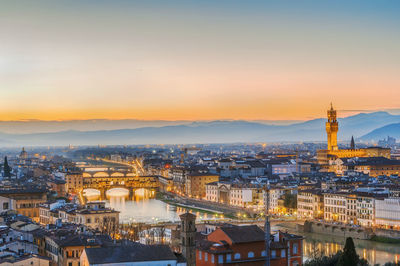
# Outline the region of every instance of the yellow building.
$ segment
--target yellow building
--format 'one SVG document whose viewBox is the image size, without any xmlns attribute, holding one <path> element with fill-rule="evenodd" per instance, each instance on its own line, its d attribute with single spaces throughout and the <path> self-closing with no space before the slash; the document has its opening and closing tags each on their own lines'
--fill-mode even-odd
<svg viewBox="0 0 400 266">
<path fill-rule="evenodd" d="M 80 192 L 83 188 L 83 173 L 82 173 L 78 171 L 76 172 L 67 173 L 65 177 L 66 183 L 65 185 L 67 193 L 76 193 Z"/>
<path fill-rule="evenodd" d="M 206 198 L 206 185 L 209 183 L 217 182 L 219 181 L 219 177 L 220 176 L 211 174 L 203 173 L 192 173 L 187 175 L 185 184 L 186 194 L 190 197 L 197 198 L 201 199 Z"/>
<path fill-rule="evenodd" d="M 0 196 L 12 199 L 15 204 L 15 209 L 17 213 L 31 218 L 35 221 L 39 221 L 39 206 L 47 201 L 47 190 L 40 188 L 32 188 L 20 187 L 22 188 L 4 189 L 0 189 Z"/>
<path fill-rule="evenodd" d="M 338 158 L 367 157 L 384 157 L 390 159 L 390 148 L 373 147 L 358 149 L 355 148 L 354 139 L 352 139 L 351 145 L 350 149 L 339 149 L 337 143 L 337 134 L 339 127 L 338 128 L 337 113 L 331 104 L 331 109 L 327 111 L 327 115 L 328 119 L 326 123 L 327 141 L 327 150 L 317 150 L 317 159 L 319 164 L 327 166 L 331 160 L 335 160 Z"/>
</svg>

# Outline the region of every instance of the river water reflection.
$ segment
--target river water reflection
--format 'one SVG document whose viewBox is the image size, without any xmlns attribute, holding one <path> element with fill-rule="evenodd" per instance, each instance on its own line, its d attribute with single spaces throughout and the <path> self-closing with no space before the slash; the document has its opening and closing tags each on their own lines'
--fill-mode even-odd
<svg viewBox="0 0 400 266">
<path fill-rule="evenodd" d="M 123 197 L 110 197 L 107 201 L 106 205 L 119 211 L 120 211 L 120 222 L 123 223 L 142 222 L 146 223 L 163 222 L 175 222 L 180 220 L 178 216 L 186 212 L 185 208 L 172 205 L 166 203 L 155 199 L 140 199 L 133 201 L 127 200 Z M 216 217 L 214 215 L 202 212 L 193 212 L 198 218 L 200 220 L 214 219 Z"/>
<path fill-rule="evenodd" d="M 366 259 L 371 265 L 380 264 L 382 265 L 387 262 L 400 262 L 400 244 L 394 244 L 380 243 L 372 241 L 354 239 L 357 253 L 360 257 Z M 342 236 L 333 236 L 309 233 L 298 233 L 292 230 L 289 230 L 290 232 L 304 236 L 303 248 L 304 260 L 311 258 L 316 254 L 318 255 L 322 254 L 328 256 L 334 254 L 343 249 L 345 242 L 345 238 Z M 277 226 L 273 226 L 271 230 L 287 230 L 287 228 Z"/>
<path fill-rule="evenodd" d="M 138 197 L 133 200 L 128 200 L 126 196 L 120 195 L 108 195 L 107 206 L 120 211 L 120 223 L 133 223 L 138 222 L 151 223 L 160 222 L 179 221 L 179 215 L 187 211 L 185 208 L 174 206 L 150 197 Z M 303 248 L 304 260 L 313 257 L 313 254 L 331 255 L 343 249 L 345 240 L 344 237 L 323 235 L 318 234 L 300 233 L 296 232 L 293 227 L 289 228 L 280 226 L 273 226 L 271 230 L 288 230 L 293 233 L 305 236 Z M 380 264 L 382 265 L 387 262 L 396 262 L 400 261 L 400 245 L 394 244 L 377 243 L 372 241 L 360 240 L 354 240 L 356 249 L 360 257 L 367 259 L 370 265 Z M 198 221 L 205 220 L 219 220 L 218 215 L 201 212 L 192 212 L 197 215 Z"/>
<path fill-rule="evenodd" d="M 180 221 L 180 215 L 188 211 L 196 215 L 198 221 L 207 220 L 220 220 L 222 215 L 223 214 L 213 213 L 206 211 L 195 211 L 182 207 L 169 204 L 154 198 L 154 195 L 147 195 L 135 196 L 134 200 L 129 200 L 126 195 L 108 194 L 107 197 L 106 206 L 114 209 L 120 212 L 120 217 L 119 219 L 121 223 L 132 223 L 141 222 L 146 223 L 169 222 L 175 222 Z M 99 198 L 97 196 L 87 199 L 91 200 L 95 200 Z"/>
</svg>

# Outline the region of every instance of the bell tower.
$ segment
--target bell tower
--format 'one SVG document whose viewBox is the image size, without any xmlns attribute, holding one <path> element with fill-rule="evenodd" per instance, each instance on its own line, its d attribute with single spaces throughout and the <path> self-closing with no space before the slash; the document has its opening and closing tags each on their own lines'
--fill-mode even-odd
<svg viewBox="0 0 400 266">
<path fill-rule="evenodd" d="M 327 142 L 328 148 L 326 148 L 330 151 L 333 151 L 338 150 L 337 141 L 338 124 L 337 120 L 337 116 L 336 109 L 335 111 L 331 102 L 331 109 L 327 111 L 328 121 L 326 122 Z"/>
<path fill-rule="evenodd" d="M 195 223 L 196 219 L 196 215 L 187 212 L 181 215 L 180 214 L 181 224 L 181 248 L 183 256 L 185 257 L 187 262 L 187 266 L 195 266 L 196 264 L 196 248 L 195 244 L 196 232 L 196 227 Z"/>
</svg>

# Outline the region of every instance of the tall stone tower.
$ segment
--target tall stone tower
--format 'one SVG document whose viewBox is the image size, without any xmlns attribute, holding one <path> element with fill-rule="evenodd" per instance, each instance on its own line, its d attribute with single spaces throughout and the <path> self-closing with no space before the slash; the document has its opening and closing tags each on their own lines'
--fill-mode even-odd
<svg viewBox="0 0 400 266">
<path fill-rule="evenodd" d="M 333 151 L 338 150 L 337 142 L 337 138 L 338 126 L 336 110 L 334 110 L 332 105 L 331 103 L 331 108 L 327 112 L 328 117 L 328 121 L 326 123 L 327 140 L 328 148 L 326 148 L 330 151 Z"/>
<path fill-rule="evenodd" d="M 195 223 L 196 217 L 197 216 L 192 214 L 187 212 L 187 213 L 180 215 L 181 223 L 181 241 L 182 253 L 185 258 L 186 258 L 188 266 L 195 266 L 196 264 L 195 238 L 196 236 L 196 228 Z"/>
</svg>

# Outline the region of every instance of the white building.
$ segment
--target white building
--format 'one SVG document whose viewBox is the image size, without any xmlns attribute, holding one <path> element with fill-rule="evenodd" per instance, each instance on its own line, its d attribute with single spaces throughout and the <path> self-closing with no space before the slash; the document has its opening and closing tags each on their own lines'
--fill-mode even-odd
<svg viewBox="0 0 400 266">
<path fill-rule="evenodd" d="M 370 227 L 374 225 L 375 215 L 375 200 L 373 197 L 369 196 L 357 196 L 356 209 L 357 207 L 357 224 L 366 227 Z"/>
<path fill-rule="evenodd" d="M 272 164 L 271 166 L 272 174 L 278 175 L 281 177 L 286 177 L 291 175 L 296 172 L 297 172 L 297 164 L 292 162 L 288 162 L 290 163 L 280 164 Z"/>
<path fill-rule="evenodd" d="M 341 193 L 325 193 L 324 196 L 324 220 L 331 222 L 331 221 L 336 222 L 347 223 L 347 218 L 346 214 L 347 206 L 346 208 L 347 198 L 347 194 Z"/>
<path fill-rule="evenodd" d="M 218 182 L 214 182 L 206 184 L 206 200 L 208 201 L 217 202 L 219 201 L 218 192 Z"/>
<path fill-rule="evenodd" d="M 272 188 L 270 189 L 269 190 L 269 196 L 267 191 L 268 190 L 264 190 L 263 193 L 263 202 L 264 208 L 267 204 L 267 200 L 269 200 L 269 211 L 270 213 L 274 213 L 278 212 L 278 201 L 286 192 L 286 190 L 285 189 L 277 188 Z"/>
<path fill-rule="evenodd" d="M 400 198 L 387 198 L 383 199 L 375 199 L 375 222 L 376 226 L 381 227 L 388 229 L 392 229 L 399 230 L 400 228 Z"/>
<path fill-rule="evenodd" d="M 6 197 L 0 196 L 0 213 L 11 210 L 15 210 L 16 204 L 15 200 Z"/>
<path fill-rule="evenodd" d="M 302 190 L 304 191 L 299 191 L 297 195 L 297 215 L 299 219 L 316 219 L 323 218 L 324 209 L 323 197 L 322 193 L 320 191 L 316 190 Z"/>
</svg>

